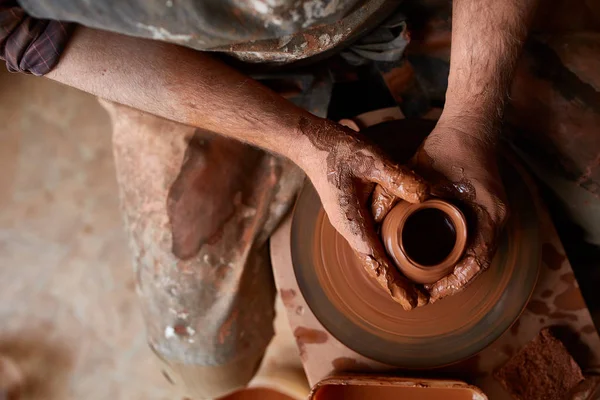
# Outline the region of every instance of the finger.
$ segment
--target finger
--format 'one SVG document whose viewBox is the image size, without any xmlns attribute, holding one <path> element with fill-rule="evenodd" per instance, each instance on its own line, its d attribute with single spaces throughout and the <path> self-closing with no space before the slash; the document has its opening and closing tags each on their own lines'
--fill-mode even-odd
<svg viewBox="0 0 600 400">
<path fill-rule="evenodd" d="M 365 236 L 372 251 L 371 254 L 362 255 L 363 264 L 371 276 L 375 278 L 382 287 L 391 295 L 392 299 L 401 305 L 404 310 L 410 310 L 429 299 L 424 293 L 419 294 L 414 284 L 400 273 L 385 252 L 383 245 L 371 225 L 364 226 L 369 231 Z"/>
<path fill-rule="evenodd" d="M 339 124 L 347 127 L 357 132 L 361 131 L 360 130 L 360 128 L 358 125 L 354 120 L 350 119 L 343 119 L 339 121 Z"/>
<path fill-rule="evenodd" d="M 339 200 L 338 205 L 343 204 L 341 209 L 328 210 L 328 202 L 323 203 L 333 226 L 346 240 L 354 250 L 362 265 L 373 279 L 397 302 L 406 310 L 411 310 L 419 304 L 419 297 L 413 283 L 404 277 L 389 260 L 379 237 L 376 232 L 373 218 L 368 207 L 368 197 L 360 195 L 365 191 L 355 185 L 353 191 L 344 196 L 343 201 Z"/>
<path fill-rule="evenodd" d="M 439 280 L 433 284 L 424 286 L 429 291 L 430 297 L 429 302 L 433 303 L 445 297 L 457 294 L 461 291 L 480 274 L 483 269 L 480 262 L 474 256 L 467 256 L 455 267 L 452 273 Z"/>
<path fill-rule="evenodd" d="M 431 297 L 429 302 L 434 302 L 440 299 L 457 293 L 461 291 L 473 281 L 477 276 L 491 265 L 497 246 L 497 241 L 503 221 L 494 221 L 488 212 L 483 207 L 476 205 L 471 205 L 471 221 L 475 222 L 471 230 L 473 232 L 472 236 L 471 243 L 465 252 L 465 256 L 455 267 L 452 273 L 433 284 L 426 287 L 429 291 Z"/>
<path fill-rule="evenodd" d="M 422 288 L 416 287 L 417 294 L 418 299 L 417 303 L 417 307 L 421 307 L 425 305 L 429 304 L 429 295 Z"/>
<path fill-rule="evenodd" d="M 390 193 L 402 199 L 412 203 L 417 203 L 425 200 L 429 192 L 429 186 L 423 179 L 407 167 L 390 164 L 386 163 L 382 169 L 373 169 L 370 174 L 369 178 L 383 187 Z"/>
<path fill-rule="evenodd" d="M 372 198 L 371 207 L 372 214 L 374 218 L 375 223 L 381 223 L 385 217 L 393 207 L 399 200 L 397 197 L 390 193 L 384 188 L 380 185 L 376 185 Z"/>
<path fill-rule="evenodd" d="M 423 293 L 419 294 L 413 284 L 413 283 L 399 273 L 395 267 L 388 261 L 386 256 L 356 253 L 360 260 L 366 270 L 394 300 L 402 306 L 404 310 L 409 311 L 421 304 L 426 304 L 427 300 L 427 296 Z"/>
<path fill-rule="evenodd" d="M 393 299 L 401 305 L 404 310 L 408 311 L 428 303 L 428 296 L 423 292 L 417 289 L 413 283 L 401 274 L 391 262 L 387 261 L 386 276 L 387 285 Z"/>
<path fill-rule="evenodd" d="M 363 266 L 367 271 L 380 285 L 385 290 L 389 293 L 393 300 L 397 302 L 406 310 L 410 310 L 416 307 L 419 303 L 419 297 L 413 283 L 403 276 L 392 263 L 387 256 L 382 243 L 375 230 L 374 221 L 367 208 L 367 199 L 361 199 L 358 213 L 359 217 L 355 221 L 357 224 L 353 227 L 355 232 L 359 232 L 359 236 L 363 238 L 367 245 L 361 248 L 367 248 L 367 252 L 357 252 L 362 262 Z"/>
</svg>

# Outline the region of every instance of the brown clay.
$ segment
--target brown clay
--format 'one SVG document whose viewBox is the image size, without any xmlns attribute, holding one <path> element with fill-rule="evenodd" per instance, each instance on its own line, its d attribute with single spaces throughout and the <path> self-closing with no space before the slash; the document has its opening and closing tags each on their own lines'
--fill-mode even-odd
<svg viewBox="0 0 600 400">
<path fill-rule="evenodd" d="M 536 212 L 528 196 L 528 187 L 514 168 L 507 163 L 504 172 L 508 185 L 512 216 L 506 227 L 497 256 L 489 269 L 463 291 L 432 304 L 405 312 L 369 274 L 346 241 L 333 228 L 320 204 L 318 194 L 310 185 L 301 194 L 296 206 L 291 235 L 294 270 L 301 294 L 318 320 L 336 339 L 363 356 L 388 364 L 406 368 L 431 368 L 465 359 L 480 351 L 511 326 L 525 306 L 534 286 L 539 266 L 541 249 L 537 234 Z"/>
<path fill-rule="evenodd" d="M 365 329 L 372 329 L 390 340 L 407 340 L 411 337 L 415 337 L 443 335 L 454 330 L 460 330 L 482 318 L 493 308 L 504 292 L 516 265 L 512 263 L 504 266 L 495 265 L 489 274 L 483 274 L 465 291 L 436 303 L 410 311 L 405 311 L 394 302 L 369 276 L 346 241 L 341 237 L 329 222 L 325 213 L 321 211 L 318 217 L 314 239 L 315 254 L 313 259 L 320 285 L 340 310 L 357 324 Z"/>
<path fill-rule="evenodd" d="M 585 379 L 581 369 L 562 342 L 555 337 L 550 329 L 545 328 L 531 341 L 499 369 L 494 372 L 494 378 L 505 388 L 512 398 L 519 399 L 567 399 L 570 392 Z"/>
<path fill-rule="evenodd" d="M 219 400 L 293 400 L 293 398 L 289 396 L 269 388 L 262 388 L 258 387 L 256 388 L 248 388 L 237 391 L 225 397 Z"/>
<path fill-rule="evenodd" d="M 389 254 L 397 266 L 405 276 L 414 282 L 424 284 L 429 284 L 435 282 L 449 273 L 460 259 L 464 251 L 467 241 L 467 227 L 464 215 L 457 207 L 443 200 L 434 199 L 417 204 L 401 202 L 392 209 L 383 222 L 382 231 L 382 239 Z"/>
</svg>

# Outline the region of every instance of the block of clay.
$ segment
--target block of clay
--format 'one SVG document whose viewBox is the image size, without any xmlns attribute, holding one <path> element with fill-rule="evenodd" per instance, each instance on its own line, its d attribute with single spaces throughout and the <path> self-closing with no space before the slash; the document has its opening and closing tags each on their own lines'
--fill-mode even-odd
<svg viewBox="0 0 600 400">
<path fill-rule="evenodd" d="M 552 335 L 548 329 L 544 329 L 529 343 L 513 357 L 501 368 L 494 373 L 494 377 L 504 386 L 514 399 L 521 400 L 564 400 L 569 394 L 584 378 L 580 368 L 561 342 Z"/>
</svg>

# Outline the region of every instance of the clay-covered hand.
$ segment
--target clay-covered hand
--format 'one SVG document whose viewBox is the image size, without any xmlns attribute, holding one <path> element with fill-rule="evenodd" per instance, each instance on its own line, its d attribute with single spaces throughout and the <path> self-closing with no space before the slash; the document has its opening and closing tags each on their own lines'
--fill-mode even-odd
<svg viewBox="0 0 600 400">
<path fill-rule="evenodd" d="M 488 136 L 482 130 L 484 125 L 468 122 L 459 118 L 451 119 L 442 116 L 435 129 L 428 137 L 415 156 L 412 164 L 415 170 L 431 184 L 431 195 L 455 201 L 464 213 L 468 222 L 469 241 L 463 257 L 450 274 L 436 282 L 425 286 L 430 296 L 430 303 L 459 292 L 490 266 L 497 247 L 497 241 L 507 218 L 508 212 L 503 185 L 499 175 L 494 144 L 484 139 Z M 372 206 L 376 221 L 380 222 L 398 199 L 379 186 L 375 192 Z"/>
<path fill-rule="evenodd" d="M 377 184 L 396 196 L 410 202 L 419 202 L 424 200 L 428 193 L 428 184 L 407 167 L 396 165 L 374 145 L 359 133 L 329 121 L 325 126 L 306 126 L 302 130 L 309 137 L 313 150 L 298 163 L 304 170 L 317 190 L 330 221 L 334 227 L 348 242 L 358 255 L 367 271 L 404 309 L 408 310 L 427 303 L 427 296 L 417 288 L 397 270 L 388 258 L 381 241 L 375 230 L 375 226 L 370 207 L 371 196 Z"/>
<path fill-rule="evenodd" d="M 490 266 L 497 247 L 497 242 L 508 215 L 507 203 L 503 186 L 498 169 L 495 143 L 485 139 L 491 136 L 486 126 L 467 119 L 442 117 L 414 158 L 415 168 L 430 179 L 432 183 L 432 193 L 440 197 L 458 200 L 458 204 L 464 212 L 468 222 L 469 241 L 462 260 L 458 262 L 452 273 L 433 284 L 426 286 L 432 302 L 459 292 Z"/>
</svg>

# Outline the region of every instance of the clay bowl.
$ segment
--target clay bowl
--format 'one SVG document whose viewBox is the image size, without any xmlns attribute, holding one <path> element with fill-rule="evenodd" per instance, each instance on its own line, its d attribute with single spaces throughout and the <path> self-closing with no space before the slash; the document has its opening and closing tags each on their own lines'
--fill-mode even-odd
<svg viewBox="0 0 600 400">
<path fill-rule="evenodd" d="M 507 194 L 511 215 L 503 232 L 496 255 L 490 268 L 461 293 L 411 311 L 405 311 L 368 275 L 345 240 L 336 232 L 327 219 L 317 193 L 310 183 L 306 184 L 297 201 L 291 226 L 291 251 L 294 273 L 302 296 L 321 325 L 345 346 L 364 356 L 382 363 L 408 369 L 427 369 L 439 367 L 465 359 L 484 349 L 506 331 L 520 315 L 529 300 L 537 279 L 541 258 L 541 248 L 535 186 L 508 151 L 500 160 L 500 170 Z M 396 162 L 405 163 L 435 124 L 428 121 L 413 121 L 401 120 L 376 125 L 366 131 L 374 141 L 380 143 Z"/>
<path fill-rule="evenodd" d="M 417 204 L 413 204 L 406 202 L 401 202 L 390 211 L 383 222 L 381 234 L 386 250 L 397 266 L 405 276 L 414 282 L 422 284 L 433 283 L 450 273 L 463 254 L 467 241 L 467 227 L 466 220 L 462 212 L 454 205 L 446 201 L 438 199 L 433 199 Z"/>
<path fill-rule="evenodd" d="M 376 376 L 353 374 L 328 377 L 314 385 L 308 400 L 336 400 L 340 399 L 349 400 L 375 399 L 382 400 L 394 399 L 411 400 L 487 400 L 487 396 L 479 388 L 467 384 L 461 381 L 395 377 L 389 376 Z"/>
</svg>

